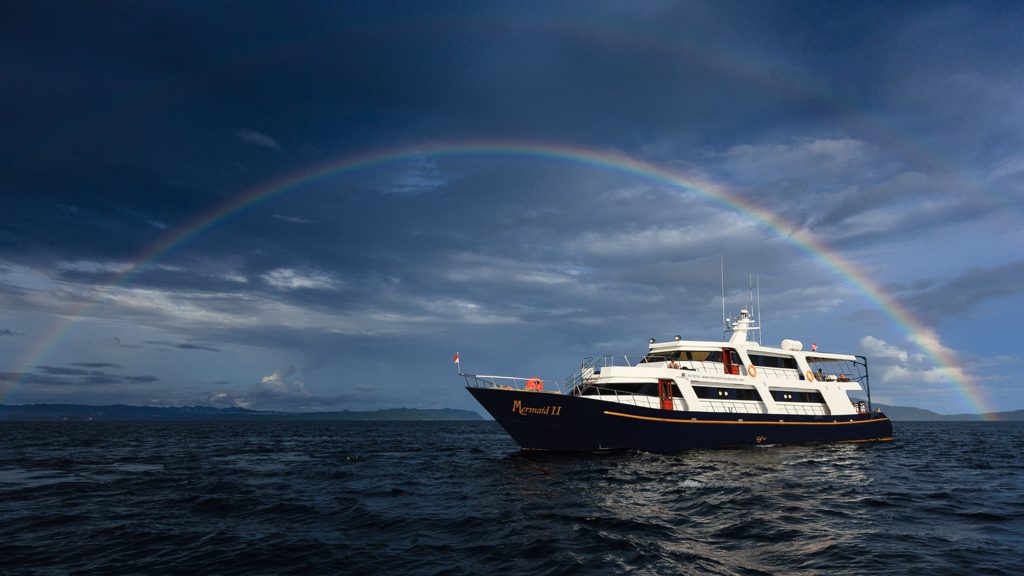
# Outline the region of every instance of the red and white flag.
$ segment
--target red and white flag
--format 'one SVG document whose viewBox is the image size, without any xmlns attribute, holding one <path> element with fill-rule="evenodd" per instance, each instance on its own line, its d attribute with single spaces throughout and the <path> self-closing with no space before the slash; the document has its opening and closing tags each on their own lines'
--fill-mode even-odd
<svg viewBox="0 0 1024 576">
<path fill-rule="evenodd" d="M 817 346 L 816 343 L 812 343 L 812 351 L 816 351 L 817 350 Z"/>
<path fill-rule="evenodd" d="M 453 363 L 456 364 L 460 364 L 460 362 L 459 353 L 456 353 L 454 357 Z"/>
</svg>

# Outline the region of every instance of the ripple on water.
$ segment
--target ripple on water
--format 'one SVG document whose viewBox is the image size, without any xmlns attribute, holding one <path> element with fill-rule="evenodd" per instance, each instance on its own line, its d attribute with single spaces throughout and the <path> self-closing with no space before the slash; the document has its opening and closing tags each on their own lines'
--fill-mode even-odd
<svg viewBox="0 0 1024 576">
<path fill-rule="evenodd" d="M 1021 573 L 1024 542 L 1024 425 L 1013 423 L 900 423 L 892 443 L 824 446 L 773 446 L 733 450 L 698 450 L 677 454 L 624 453 L 568 455 L 522 454 L 494 422 L 440 423 L 225 423 L 0 425 L 0 547 L 5 569 L 13 572 L 442 573 L 459 574 L 506 573 L 823 574 L 860 574 L 874 565 L 889 573 Z"/>
</svg>

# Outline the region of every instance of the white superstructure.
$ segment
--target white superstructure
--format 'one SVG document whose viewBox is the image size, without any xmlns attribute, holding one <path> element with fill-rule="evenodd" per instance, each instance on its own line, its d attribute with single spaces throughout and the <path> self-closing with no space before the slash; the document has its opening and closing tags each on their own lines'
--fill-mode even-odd
<svg viewBox="0 0 1024 576">
<path fill-rule="evenodd" d="M 866 412 L 869 406 L 851 401 L 849 393 L 864 391 L 867 384 L 867 359 L 852 355 L 818 352 L 815 345 L 809 352 L 796 340 L 784 340 L 779 347 L 764 346 L 748 338 L 749 332 L 756 329 L 747 310 L 742 310 L 738 319 L 727 323 L 727 329 L 731 334 L 727 341 L 684 341 L 678 336 L 668 342 L 656 342 L 652 337 L 648 354 L 642 358 L 614 356 L 586 360 L 578 371 L 562 385 L 572 395 L 651 408 L 695 412 L 828 416 L 842 416 Z"/>
</svg>

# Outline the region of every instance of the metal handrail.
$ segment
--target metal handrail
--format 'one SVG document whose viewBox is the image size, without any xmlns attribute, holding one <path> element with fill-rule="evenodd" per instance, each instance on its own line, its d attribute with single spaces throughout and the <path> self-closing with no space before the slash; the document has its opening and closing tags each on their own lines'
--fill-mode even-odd
<svg viewBox="0 0 1024 576">
<path fill-rule="evenodd" d="M 597 359 L 591 357 L 583 358 L 580 368 L 576 370 L 568 377 L 563 380 L 559 385 L 560 391 L 564 393 L 584 386 L 588 380 L 591 380 L 596 372 L 597 363 Z"/>
<path fill-rule="evenodd" d="M 659 397 L 617 390 L 612 388 L 608 388 L 592 385 L 582 389 L 577 389 L 573 390 L 573 394 L 577 396 L 591 396 L 591 394 L 583 394 L 583 390 L 596 390 L 600 393 L 596 396 L 608 396 L 610 395 L 615 397 L 615 402 L 637 406 L 641 405 L 637 401 L 638 398 L 651 399 L 656 399 Z M 622 398 L 629 400 L 628 402 L 623 401 Z"/>
<path fill-rule="evenodd" d="M 464 378 L 468 387 L 475 388 L 494 388 L 537 391 L 544 392 L 554 392 L 554 390 L 531 390 L 526 386 L 529 381 L 539 380 L 543 386 L 545 380 L 535 377 L 531 378 L 493 375 L 485 375 L 464 373 L 460 373 Z"/>
</svg>

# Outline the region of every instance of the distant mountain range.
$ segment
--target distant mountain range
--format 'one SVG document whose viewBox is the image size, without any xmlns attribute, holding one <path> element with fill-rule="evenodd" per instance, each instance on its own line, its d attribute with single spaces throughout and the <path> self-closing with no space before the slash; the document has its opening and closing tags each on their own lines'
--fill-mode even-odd
<svg viewBox="0 0 1024 576">
<path fill-rule="evenodd" d="M 981 414 L 970 414 L 966 413 L 946 415 L 920 408 L 899 406 L 890 406 L 874 402 L 871 407 L 881 409 L 892 421 L 1016 421 L 1024 421 L 1024 410 L 1019 410 L 1003 412 L 993 412 Z"/>
<path fill-rule="evenodd" d="M 219 408 L 204 406 L 162 407 L 118 405 L 96 406 L 71 404 L 33 404 L 29 405 L 0 405 L 0 421 L 265 421 L 479 421 L 484 419 L 475 411 L 455 409 L 422 409 L 398 408 L 369 411 L 295 412 L 263 411 L 238 408 Z M 945 415 L 924 409 L 873 403 L 873 408 L 879 408 L 894 421 L 1024 421 L 1024 410 L 980 414 L 959 414 Z"/>
<path fill-rule="evenodd" d="M 29 405 L 0 405 L 0 421 L 231 421 L 389 421 L 448 421 L 483 420 L 475 411 L 451 409 L 419 409 L 401 408 L 367 411 L 306 412 L 302 413 L 250 410 L 241 408 L 219 408 L 203 406 L 163 407 L 119 405 L 96 406 L 71 404 L 33 404 Z"/>
</svg>

